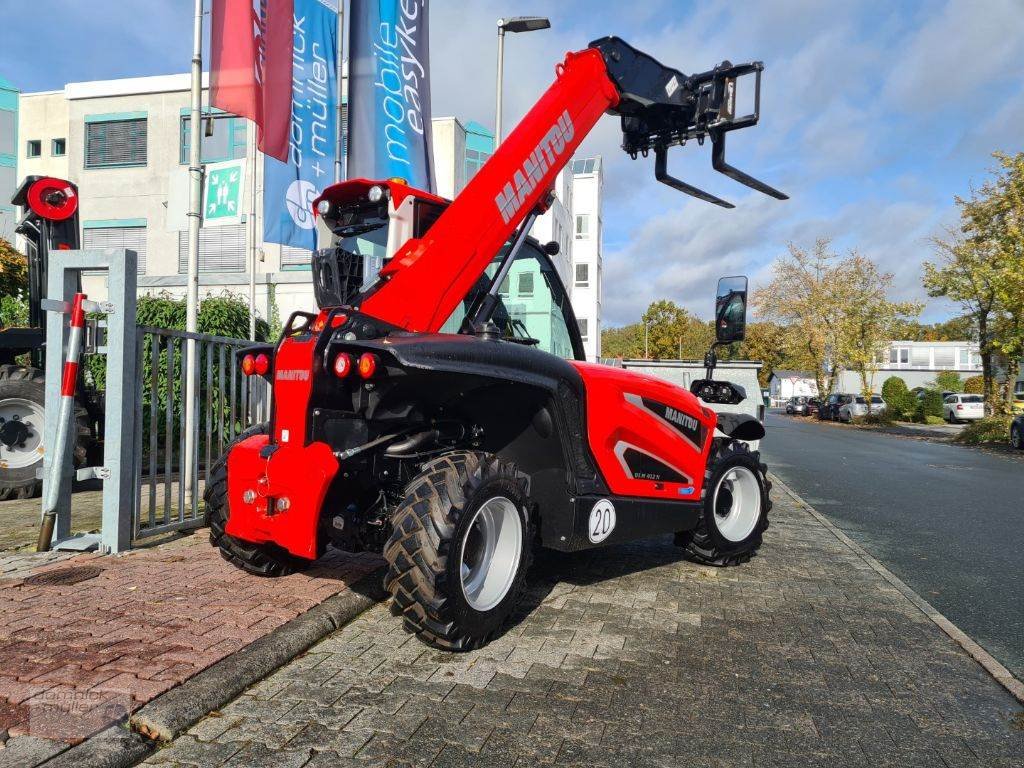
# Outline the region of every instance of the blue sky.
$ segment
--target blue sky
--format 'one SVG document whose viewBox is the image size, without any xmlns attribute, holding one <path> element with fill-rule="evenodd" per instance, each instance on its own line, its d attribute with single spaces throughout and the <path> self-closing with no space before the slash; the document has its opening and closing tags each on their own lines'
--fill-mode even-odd
<svg viewBox="0 0 1024 768">
<path fill-rule="evenodd" d="M 791 194 L 787 203 L 761 196 L 711 171 L 708 148 L 686 147 L 669 155 L 672 173 L 738 204 L 731 212 L 689 199 L 653 182 L 652 159 L 632 161 L 620 151 L 617 121 L 606 117 L 586 141 L 582 151 L 606 157 L 604 324 L 632 322 L 653 298 L 669 297 L 706 317 L 717 276 L 742 272 L 762 283 L 789 241 L 810 247 L 816 237 L 831 237 L 842 250 L 856 248 L 895 274 L 894 296 L 921 299 L 920 264 L 933 255 L 928 240 L 956 222 L 953 198 L 984 179 L 992 150 L 1024 151 L 1024 3 L 1019 0 L 938 0 L 923 2 L 808 2 L 801 0 L 702 2 L 623 2 L 571 0 L 561 3 L 477 0 L 469 3 L 436 1 L 431 8 L 434 113 L 493 125 L 495 20 L 500 16 L 547 13 L 553 29 L 506 39 L 506 127 L 518 120 L 552 79 L 555 62 L 594 38 L 613 33 L 685 72 L 707 69 L 724 59 L 765 61 L 761 125 L 732 136 L 729 155 L 736 165 Z M 185 0 L 120 1 L 36 0 L 29 15 L 22 0 L 0 0 L 0 73 L 25 91 L 62 87 L 66 82 L 187 71 L 190 52 L 190 3 Z M 926 307 L 925 320 L 944 319 L 952 308 L 934 300 Z"/>
</svg>

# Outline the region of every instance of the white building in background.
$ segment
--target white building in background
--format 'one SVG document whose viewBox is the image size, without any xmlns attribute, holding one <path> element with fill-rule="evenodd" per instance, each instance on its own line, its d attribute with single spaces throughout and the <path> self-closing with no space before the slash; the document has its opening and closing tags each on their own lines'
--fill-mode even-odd
<svg viewBox="0 0 1024 768">
<path fill-rule="evenodd" d="M 189 75 L 170 75 L 68 84 L 61 90 L 22 94 L 5 87 L 18 102 L 6 114 L 18 126 L 3 148 L 13 147 L 18 156 L 7 159 L 8 175 L 20 180 L 31 173 L 68 178 L 79 186 L 83 247 L 129 247 L 139 254 L 139 294 L 167 293 L 183 297 L 186 288 L 189 91 Z M 263 242 L 263 202 L 262 155 L 253 148 L 253 126 L 243 119 L 216 112 L 212 117 L 212 135 L 203 138 L 203 162 L 246 158 L 255 175 L 255 186 L 246 180 L 242 208 L 247 213 L 240 224 L 202 229 L 200 247 L 200 296 L 228 293 L 248 297 L 250 265 L 255 258 L 257 315 L 269 320 L 275 310 L 284 319 L 293 311 L 314 308 L 308 251 Z M 541 242 L 557 241 L 560 253 L 552 260 L 571 297 L 590 360 L 600 356 L 601 182 L 600 157 L 574 161 L 557 177 L 554 204 L 535 224 L 531 232 Z M 432 120 L 434 172 L 438 194 L 452 199 L 494 152 L 494 134 L 476 122 L 462 123 L 452 116 Z M 87 276 L 83 285 L 89 296 L 100 300 L 105 294 L 105 277 Z"/>
<path fill-rule="evenodd" d="M 780 369 L 774 371 L 769 382 L 769 393 L 773 403 L 779 403 L 796 396 L 815 397 L 819 394 L 816 381 L 810 372 Z"/>
<path fill-rule="evenodd" d="M 602 158 L 598 157 L 573 159 L 569 167 L 572 174 L 572 206 L 573 232 L 572 259 L 572 280 L 566 284 L 571 292 L 573 307 L 578 320 L 588 360 L 597 361 L 601 355 L 601 312 L 603 281 L 603 224 L 602 215 L 603 181 Z"/>
<path fill-rule="evenodd" d="M 885 380 L 894 375 L 904 380 L 908 388 L 929 386 L 935 382 L 936 375 L 945 371 L 955 371 L 963 379 L 980 374 L 982 369 L 979 344 L 969 341 L 893 341 L 879 353 L 877 360 L 879 367 L 874 380 L 874 390 L 879 393 Z M 835 388 L 836 392 L 859 392 L 861 388 L 859 375 L 854 371 L 844 370 Z"/>
</svg>

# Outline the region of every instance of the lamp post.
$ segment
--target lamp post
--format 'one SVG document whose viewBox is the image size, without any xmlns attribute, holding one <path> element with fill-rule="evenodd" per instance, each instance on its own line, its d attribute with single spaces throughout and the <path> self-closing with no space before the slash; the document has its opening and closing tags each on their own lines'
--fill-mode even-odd
<svg viewBox="0 0 1024 768">
<path fill-rule="evenodd" d="M 495 140 L 495 148 L 500 144 L 502 137 L 502 99 L 503 77 L 503 56 L 504 38 L 506 31 L 515 33 L 535 31 L 550 28 L 550 20 L 544 17 L 528 16 L 498 19 L 497 74 L 496 97 Z"/>
</svg>

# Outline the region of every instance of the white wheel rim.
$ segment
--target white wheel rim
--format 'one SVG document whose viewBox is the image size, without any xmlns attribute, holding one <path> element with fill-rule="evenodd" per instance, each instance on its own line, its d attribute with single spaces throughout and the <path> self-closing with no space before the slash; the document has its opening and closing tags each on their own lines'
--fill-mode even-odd
<svg viewBox="0 0 1024 768">
<path fill-rule="evenodd" d="M 0 434 L 14 435 L 8 422 L 15 422 L 23 425 L 27 433 L 20 428 L 16 429 L 18 436 L 24 438 L 17 443 L 9 445 L 4 440 L 0 440 L 0 468 L 19 469 L 32 466 L 43 459 L 43 407 L 34 401 L 23 398 L 6 398 L 0 402 Z"/>
<path fill-rule="evenodd" d="M 462 589 L 467 602 L 474 610 L 483 612 L 492 609 L 504 599 L 515 580 L 521 558 L 523 533 L 520 515 L 514 503 L 506 497 L 498 496 L 490 499 L 479 507 L 462 538 L 459 549 L 459 560 Z"/>
<path fill-rule="evenodd" d="M 746 539 L 753 531 L 761 515 L 761 503 L 760 484 L 752 471 L 745 466 L 734 466 L 725 472 L 719 480 L 715 488 L 713 498 L 714 519 L 719 532 L 727 541 L 740 542 Z"/>
</svg>

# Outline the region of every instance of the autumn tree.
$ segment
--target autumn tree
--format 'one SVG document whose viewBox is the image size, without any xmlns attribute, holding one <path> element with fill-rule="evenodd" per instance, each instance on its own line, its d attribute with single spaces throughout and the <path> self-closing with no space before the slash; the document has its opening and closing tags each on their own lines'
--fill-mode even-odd
<svg viewBox="0 0 1024 768">
<path fill-rule="evenodd" d="M 976 326 L 982 362 L 983 387 L 987 408 L 1006 412 L 1024 351 L 1024 152 L 1013 156 L 995 153 L 999 166 L 988 181 L 966 198 L 955 198 L 960 214 L 960 227 L 944 239 L 935 239 L 934 244 L 940 258 L 936 264 L 926 263 L 924 284 L 930 295 L 947 297 L 961 305 L 968 313 Z M 1003 397 L 997 399 L 995 391 L 995 356 L 1000 358 L 1006 373 Z"/>
<path fill-rule="evenodd" d="M 890 342 L 899 323 L 920 314 L 921 305 L 913 302 L 893 302 L 888 297 L 894 275 L 881 272 L 872 261 L 856 253 L 852 253 L 839 264 L 843 284 L 841 292 L 833 297 L 842 302 L 842 316 L 839 322 L 839 356 L 850 370 L 857 371 L 861 384 L 861 391 L 871 413 L 871 397 L 875 393 L 874 380 L 880 365 L 880 357 Z"/>
<path fill-rule="evenodd" d="M 762 387 L 768 387 L 774 371 L 794 367 L 787 348 L 787 329 L 774 322 L 752 322 L 747 326 L 746 337 L 738 353 L 741 358 L 761 362 L 762 366 L 758 374 L 759 381 Z"/>
<path fill-rule="evenodd" d="M 758 317 L 785 327 L 784 349 L 795 367 L 807 369 L 814 375 L 820 397 L 827 398 L 832 392 L 841 369 L 844 326 L 844 285 L 840 257 L 832 251 L 829 239 L 819 239 L 810 251 L 790 243 L 788 255 L 774 262 L 772 278 L 768 285 L 755 292 L 753 306 Z"/>
</svg>

